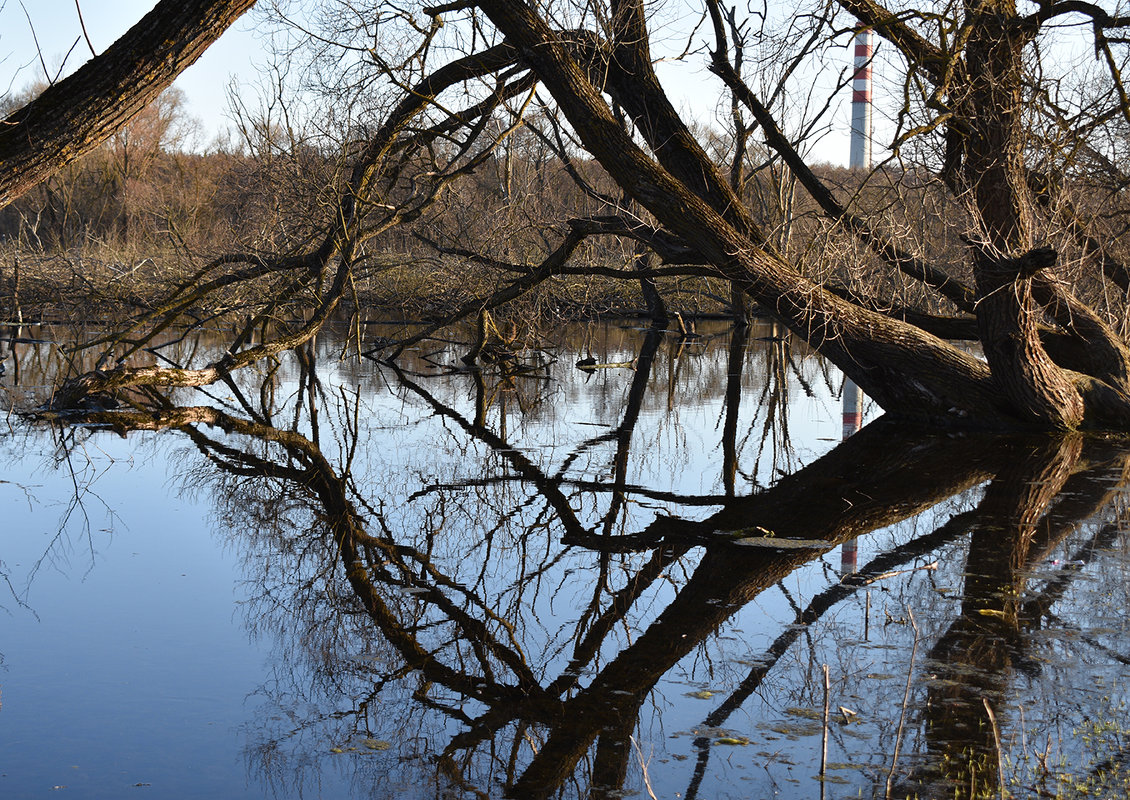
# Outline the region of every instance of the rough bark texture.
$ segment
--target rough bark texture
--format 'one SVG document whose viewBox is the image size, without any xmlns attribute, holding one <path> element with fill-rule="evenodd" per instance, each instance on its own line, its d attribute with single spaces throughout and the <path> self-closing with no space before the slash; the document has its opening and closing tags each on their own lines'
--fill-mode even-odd
<svg viewBox="0 0 1130 800">
<path fill-rule="evenodd" d="M 163 0 L 107 50 L 0 122 L 0 208 L 6 205 L 63 166 L 101 144 L 147 106 L 212 44 L 239 17 L 253 5 L 255 0 Z"/>
<path fill-rule="evenodd" d="M 1032 295 L 1031 278 L 1018 272 L 1014 259 L 1031 249 L 1031 199 L 1024 160 L 1023 110 L 1023 50 L 1029 38 L 1018 24 L 1014 0 L 985 0 L 965 6 L 971 33 L 965 56 L 970 78 L 966 117 L 970 126 L 965 149 L 965 173 L 981 222 L 981 241 L 974 246 L 974 267 L 979 299 L 977 314 L 985 355 L 1002 394 L 1029 420 L 1063 428 L 1078 427 L 1084 416 L 1083 401 L 1069 377 L 1050 360 L 1039 339 L 1040 310 Z"/>
</svg>

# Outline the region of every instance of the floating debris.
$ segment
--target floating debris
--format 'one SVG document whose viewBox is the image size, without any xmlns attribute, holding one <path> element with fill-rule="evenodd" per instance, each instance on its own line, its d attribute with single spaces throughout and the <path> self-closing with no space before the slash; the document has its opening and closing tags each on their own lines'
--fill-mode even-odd
<svg viewBox="0 0 1130 800">
<path fill-rule="evenodd" d="M 774 535 L 749 536 L 743 531 L 727 532 L 734 538 L 734 544 L 746 547 L 758 547 L 785 550 L 808 549 L 829 549 L 833 543 L 822 539 L 809 539 L 781 538 Z"/>
<path fill-rule="evenodd" d="M 822 712 L 818 709 L 798 707 L 795 706 L 785 709 L 785 713 L 790 716 L 812 720 L 822 720 Z"/>
<path fill-rule="evenodd" d="M 1002 619 L 1006 618 L 1005 612 L 995 609 L 979 609 L 977 614 L 984 616 Z"/>
</svg>

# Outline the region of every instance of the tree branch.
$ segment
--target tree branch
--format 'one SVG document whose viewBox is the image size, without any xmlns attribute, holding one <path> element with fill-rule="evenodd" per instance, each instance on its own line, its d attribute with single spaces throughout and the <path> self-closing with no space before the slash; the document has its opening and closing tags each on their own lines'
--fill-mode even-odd
<svg viewBox="0 0 1130 800">
<path fill-rule="evenodd" d="M 48 88 L 41 95 L 0 122 L 0 209 L 65 165 L 101 144 L 150 104 L 184 69 L 193 63 L 256 0 L 163 0 L 100 56 L 92 59 L 72 75 Z"/>
</svg>

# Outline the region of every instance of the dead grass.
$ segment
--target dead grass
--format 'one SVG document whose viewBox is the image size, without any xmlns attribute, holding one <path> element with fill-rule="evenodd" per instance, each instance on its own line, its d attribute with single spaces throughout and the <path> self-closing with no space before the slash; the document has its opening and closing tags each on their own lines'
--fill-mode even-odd
<svg viewBox="0 0 1130 800">
<path fill-rule="evenodd" d="M 113 325 L 160 306 L 172 288 L 186 281 L 207 262 L 207 256 L 189 257 L 171 248 L 138 252 L 92 247 L 82 251 L 47 253 L 30 250 L 0 250 L 0 319 L 59 324 L 97 323 Z M 513 276 L 454 259 L 378 256 L 359 264 L 353 285 L 342 303 L 343 310 L 366 319 L 429 321 L 445 317 L 474 299 L 488 296 Z M 638 313 L 645 307 L 637 282 L 604 278 L 565 276 L 550 280 L 498 311 L 500 318 L 562 320 Z M 285 275 L 238 284 L 202 299 L 186 311 L 186 321 L 247 316 L 263 305 L 284 284 Z M 689 278 L 665 281 L 660 287 L 672 309 L 689 314 L 723 312 L 728 291 L 717 281 Z M 290 306 L 295 313 L 313 297 L 297 298 Z"/>
</svg>

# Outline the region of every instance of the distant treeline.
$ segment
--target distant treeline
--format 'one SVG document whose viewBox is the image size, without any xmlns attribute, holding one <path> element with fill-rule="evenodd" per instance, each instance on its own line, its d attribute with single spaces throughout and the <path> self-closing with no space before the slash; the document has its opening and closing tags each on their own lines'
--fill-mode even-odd
<svg viewBox="0 0 1130 800">
<path fill-rule="evenodd" d="M 139 259 L 177 251 L 195 259 L 232 251 L 282 255 L 311 248 L 330 226 L 335 194 L 346 181 L 357 149 L 345 135 L 338 141 L 244 121 L 226 140 L 203 150 L 194 144 L 196 124 L 185 115 L 183 95 L 172 88 L 105 144 L 0 211 L 0 243 L 7 249 L 59 255 L 84 251 L 102 261 L 108 252 Z M 541 133 L 536 115 L 502 142 L 476 169 L 449 184 L 423 216 L 409 223 L 389 227 L 365 245 L 366 258 L 390 256 L 400 264 L 418 263 L 416 292 L 447 290 L 452 284 L 436 261 L 462 261 L 457 282 L 497 279 L 497 266 L 537 264 L 562 241 L 570 220 L 604 215 L 621 194 L 599 165 L 579 153 L 565 155 Z M 740 177 L 740 194 L 777 251 L 788 255 L 808 276 L 891 304 L 913 306 L 923 301 L 919 286 L 890 269 L 821 212 L 781 163 L 752 150 Z M 971 228 L 966 209 L 929 172 L 885 166 L 869 174 L 823 164 L 814 170 L 848 207 L 870 213 L 906 249 L 968 281 L 964 234 Z M 572 255 L 572 264 L 617 267 L 636 264 L 642 250 L 629 237 L 591 237 Z M 415 179 L 445 160 L 439 144 L 428 152 L 433 162 L 389 170 L 395 175 L 374 199 L 385 211 L 413 193 Z M 1116 227 L 1122 218 L 1103 220 L 1090 205 L 1109 205 L 1109 193 L 1074 190 L 1074 213 L 1090 217 L 1089 223 Z M 730 149 L 721 133 L 699 132 L 709 148 L 723 154 Z M 1075 276 L 1083 295 L 1103 289 L 1091 276 Z M 1084 255 L 1065 248 L 1067 270 Z M 476 254 L 478 267 L 459 254 Z M 649 224 L 650 216 L 638 208 L 639 219 Z M 699 299 L 714 290 L 693 289 Z"/>
<path fill-rule="evenodd" d="M 264 128 L 246 122 L 223 141 L 202 149 L 194 142 L 199 126 L 185 114 L 183 95 L 174 87 L 105 144 L 0 211 L 0 239 L 8 248 L 53 253 L 101 247 L 147 255 L 146 249 L 165 251 L 171 245 L 199 255 L 230 249 L 283 253 L 297 250 L 316 240 L 326 225 L 325 212 L 335 187 L 340 185 L 352 159 L 349 141 L 313 144 L 299 132 Z M 619 191 L 596 163 L 577 154 L 566 164 L 541 137 L 520 129 L 474 172 L 451 184 L 424 218 L 409 226 L 392 228 L 379 238 L 381 251 L 419 256 L 436 253 L 426 241 L 456 248 L 465 248 L 512 263 L 536 262 L 557 244 L 567 219 L 611 213 L 601 198 L 618 198 Z M 779 165 L 746 170 L 744 194 L 781 249 L 807 249 L 822 227 L 812 205 Z M 623 263 L 638 256 L 634 246 L 610 237 L 587 244 L 578 255 L 581 262 Z M 858 177 L 838 167 L 818 169 L 832 185 L 858 184 Z M 404 180 L 387 187 L 382 201 L 392 204 L 411 190 Z M 13 109 L 32 94 L 31 90 L 0 103 L 0 113 Z"/>
</svg>

